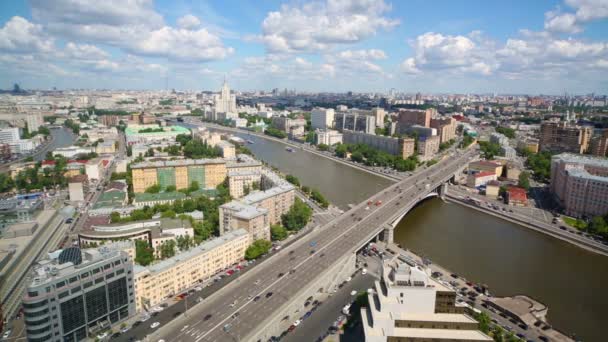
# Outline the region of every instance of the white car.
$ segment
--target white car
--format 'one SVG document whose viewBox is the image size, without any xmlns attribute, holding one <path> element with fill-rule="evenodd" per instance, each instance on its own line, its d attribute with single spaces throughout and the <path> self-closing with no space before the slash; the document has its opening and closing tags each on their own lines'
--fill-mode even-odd
<svg viewBox="0 0 608 342">
<path fill-rule="evenodd" d="M 156 327 L 160 326 L 160 323 L 159 322 L 155 322 L 153 323 L 152 323 L 150 327 L 153 329 L 158 328 Z"/>
<path fill-rule="evenodd" d="M 348 279 L 347 277 L 345 281 L 348 282 L 352 280 L 352 277 L 348 277 Z"/>
<path fill-rule="evenodd" d="M 300 325 L 301 321 L 302 320 L 298 320 L 294 322 L 293 325 L 297 327 L 298 326 Z"/>
<path fill-rule="evenodd" d="M 109 333 L 108 332 L 104 332 L 104 333 L 97 335 L 97 339 L 102 340 L 108 337 L 109 335 Z"/>
<path fill-rule="evenodd" d="M 129 331 L 131 329 L 128 327 L 128 326 L 121 329 L 120 330 L 121 333 L 123 334 Z"/>
<path fill-rule="evenodd" d="M 358 291 L 355 290 L 351 291 L 350 295 L 353 296 L 354 296 L 358 293 L 356 292 Z"/>
<path fill-rule="evenodd" d="M 142 316 L 142 319 L 141 317 L 140 322 L 145 322 L 150 319 L 150 316 L 146 315 L 147 316 Z"/>
<path fill-rule="evenodd" d="M 10 329 L 6 331 L 5 332 L 2 336 L 2 339 L 7 339 L 10 335 L 12 331 Z"/>
<path fill-rule="evenodd" d="M 363 268 L 361 273 L 362 275 L 366 275 L 367 273 L 367 269 L 365 268 Z"/>
<path fill-rule="evenodd" d="M 198 292 L 202 291 L 202 287 L 198 286 L 193 289 Z"/>
</svg>

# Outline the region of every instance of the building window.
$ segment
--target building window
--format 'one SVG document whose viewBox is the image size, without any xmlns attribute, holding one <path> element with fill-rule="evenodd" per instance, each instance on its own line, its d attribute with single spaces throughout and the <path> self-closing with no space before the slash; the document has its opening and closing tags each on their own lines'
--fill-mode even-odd
<svg viewBox="0 0 608 342">
<path fill-rule="evenodd" d="M 104 285 L 100 287 L 92 290 L 85 294 L 86 304 L 87 320 L 92 321 L 106 314 L 107 314 L 107 310 L 106 289 Z"/>
<path fill-rule="evenodd" d="M 61 316 L 63 328 L 63 333 L 65 334 L 85 324 L 85 319 L 84 302 L 82 296 L 77 296 L 61 304 Z"/>
</svg>

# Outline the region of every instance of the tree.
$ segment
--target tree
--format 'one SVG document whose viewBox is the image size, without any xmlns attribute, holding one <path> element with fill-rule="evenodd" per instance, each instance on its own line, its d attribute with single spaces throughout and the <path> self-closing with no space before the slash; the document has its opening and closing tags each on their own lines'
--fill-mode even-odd
<svg viewBox="0 0 608 342">
<path fill-rule="evenodd" d="M 189 192 L 194 192 L 199 190 L 200 188 L 199 182 L 197 181 L 192 181 L 188 189 Z"/>
<path fill-rule="evenodd" d="M 288 182 L 298 187 L 300 186 L 300 182 L 298 178 L 297 177 L 290 174 L 287 174 L 285 178 Z"/>
<path fill-rule="evenodd" d="M 596 217 L 593 217 L 589 224 L 587 228 L 590 233 L 606 236 L 608 232 L 608 225 L 606 221 L 603 217 L 599 216 L 594 216 Z"/>
<path fill-rule="evenodd" d="M 484 158 L 488 159 L 492 159 L 496 156 L 500 154 L 500 145 L 496 143 L 487 142 L 483 141 L 485 142 L 479 142 L 480 148 L 484 155 Z"/>
<path fill-rule="evenodd" d="M 176 190 L 176 186 L 174 185 L 169 185 L 165 188 L 165 192 L 175 192 Z"/>
<path fill-rule="evenodd" d="M 255 259 L 264 254 L 268 252 L 272 245 L 270 241 L 261 239 L 255 241 L 246 249 L 245 254 L 245 259 L 250 260 L 251 260 Z"/>
<path fill-rule="evenodd" d="M 144 191 L 147 193 L 159 193 L 161 189 L 160 185 L 158 184 L 156 184 L 149 187 Z"/>
<path fill-rule="evenodd" d="M 520 173 L 518 181 L 518 186 L 523 188 L 527 190 L 529 190 L 530 187 L 529 176 L 528 172 L 524 171 Z"/>
<path fill-rule="evenodd" d="M 479 324 L 478 327 L 479 330 L 487 334 L 489 333 L 490 329 L 491 322 L 490 318 L 487 313 L 483 312 L 479 313 L 475 313 L 474 316 L 475 320 L 477 320 Z"/>
<path fill-rule="evenodd" d="M 310 194 L 310 188 L 308 186 L 304 185 L 301 188 L 302 192 L 303 192 L 308 195 Z"/>
<path fill-rule="evenodd" d="M 504 135 L 508 138 L 510 139 L 514 139 L 515 137 L 515 130 L 511 128 L 503 127 L 496 127 L 495 131 Z"/>
<path fill-rule="evenodd" d="M 314 189 L 311 192 L 311 198 L 324 208 L 327 208 L 329 205 L 329 203 L 325 198 L 318 190 Z"/>
<path fill-rule="evenodd" d="M 533 171 L 533 175 L 536 180 L 542 182 L 546 182 L 550 179 L 551 159 L 552 155 L 549 151 L 546 151 L 535 154 L 529 155 L 526 164 Z"/>
<path fill-rule="evenodd" d="M 112 223 L 116 223 L 121 222 L 121 217 L 119 213 L 117 212 L 112 212 L 110 215 L 110 222 Z"/>
<path fill-rule="evenodd" d="M 281 139 L 285 139 L 287 136 L 288 135 L 284 132 L 275 128 L 271 127 L 270 127 L 265 130 L 265 134 L 267 135 Z"/>
<path fill-rule="evenodd" d="M 50 135 L 50 131 L 47 127 L 41 126 L 38 129 L 38 133 L 42 135 L 46 136 Z"/>
<path fill-rule="evenodd" d="M 8 173 L 4 173 L 0 174 L 0 192 L 7 192 L 13 189 L 15 185 L 14 181 L 12 179 L 9 175 Z"/>
<path fill-rule="evenodd" d="M 297 197 L 289 211 L 281 216 L 282 225 L 289 230 L 297 231 L 306 226 L 312 215 L 312 209 L 303 202 Z"/>
<path fill-rule="evenodd" d="M 154 252 L 153 248 L 149 246 L 148 242 L 145 240 L 136 240 L 136 254 L 135 261 L 142 266 L 146 266 L 150 264 L 154 259 Z"/>
<path fill-rule="evenodd" d="M 161 213 L 161 218 L 172 218 L 172 219 L 176 217 L 176 212 L 173 210 L 166 210 Z"/>
<path fill-rule="evenodd" d="M 161 257 L 163 259 L 169 258 L 174 256 L 175 254 L 176 243 L 175 240 L 170 240 L 163 242 L 160 247 Z"/>
<path fill-rule="evenodd" d="M 335 155 L 341 158 L 345 158 L 348 151 L 347 146 L 344 144 L 338 144 L 335 149 Z"/>
<path fill-rule="evenodd" d="M 315 140 L 315 133 L 311 131 L 307 133 L 305 141 L 311 144 L 313 144 Z"/>
<path fill-rule="evenodd" d="M 462 140 L 460 146 L 462 148 L 466 148 L 473 143 L 474 139 L 474 138 L 468 135 L 465 135 Z"/>
<path fill-rule="evenodd" d="M 181 252 L 185 251 L 192 247 L 194 245 L 194 241 L 192 239 L 189 235 L 185 235 L 183 236 L 179 236 L 176 238 L 177 246 Z"/>
<path fill-rule="evenodd" d="M 327 151 L 329 150 L 329 146 L 325 144 L 320 144 L 317 146 L 320 151 Z"/>
<path fill-rule="evenodd" d="M 270 229 L 271 231 L 271 240 L 274 241 L 280 241 L 285 239 L 288 235 L 288 233 L 284 226 L 278 225 L 271 225 Z"/>
</svg>

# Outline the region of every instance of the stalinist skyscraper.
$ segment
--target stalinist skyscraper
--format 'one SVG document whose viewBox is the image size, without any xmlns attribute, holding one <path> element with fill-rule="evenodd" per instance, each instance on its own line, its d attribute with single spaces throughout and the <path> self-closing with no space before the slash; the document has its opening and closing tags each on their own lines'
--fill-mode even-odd
<svg viewBox="0 0 608 342">
<path fill-rule="evenodd" d="M 220 113 L 236 113 L 237 110 L 236 105 L 236 95 L 232 95 L 229 87 L 225 79 L 220 93 L 221 94 L 216 94 L 214 97 L 215 112 Z"/>
</svg>

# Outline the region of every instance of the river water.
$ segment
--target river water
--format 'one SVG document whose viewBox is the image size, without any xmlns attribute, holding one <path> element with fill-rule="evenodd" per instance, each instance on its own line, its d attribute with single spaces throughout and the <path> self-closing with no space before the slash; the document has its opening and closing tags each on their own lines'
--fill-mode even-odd
<svg viewBox="0 0 608 342">
<path fill-rule="evenodd" d="M 526 294 L 548 305 L 548 320 L 555 327 L 567 333 L 574 333 L 584 341 L 606 341 L 603 325 L 608 317 L 606 310 L 608 306 L 608 258 L 595 254 L 561 241 L 472 209 L 433 198 L 422 203 L 405 216 L 395 231 L 395 242 L 422 255 L 472 281 L 487 284 L 494 295 L 503 296 Z M 249 147 L 257 158 L 277 167 L 282 171 L 297 176 L 303 184 L 319 189 L 332 203 L 344 208 L 350 203 L 357 203 L 390 184 L 389 180 L 364 172 L 317 155 L 298 150 L 292 153 L 285 150 L 285 145 L 246 134 L 237 134 L 243 138 L 254 141 Z"/>
<path fill-rule="evenodd" d="M 75 135 L 69 130 L 65 128 L 53 128 L 49 130 L 51 134 L 54 138 L 53 142 L 49 144 L 49 146 L 44 147 L 41 151 L 34 156 L 34 160 L 41 161 L 45 159 L 47 152 L 55 149 L 61 147 L 66 147 L 72 145 L 75 138 Z"/>
</svg>

